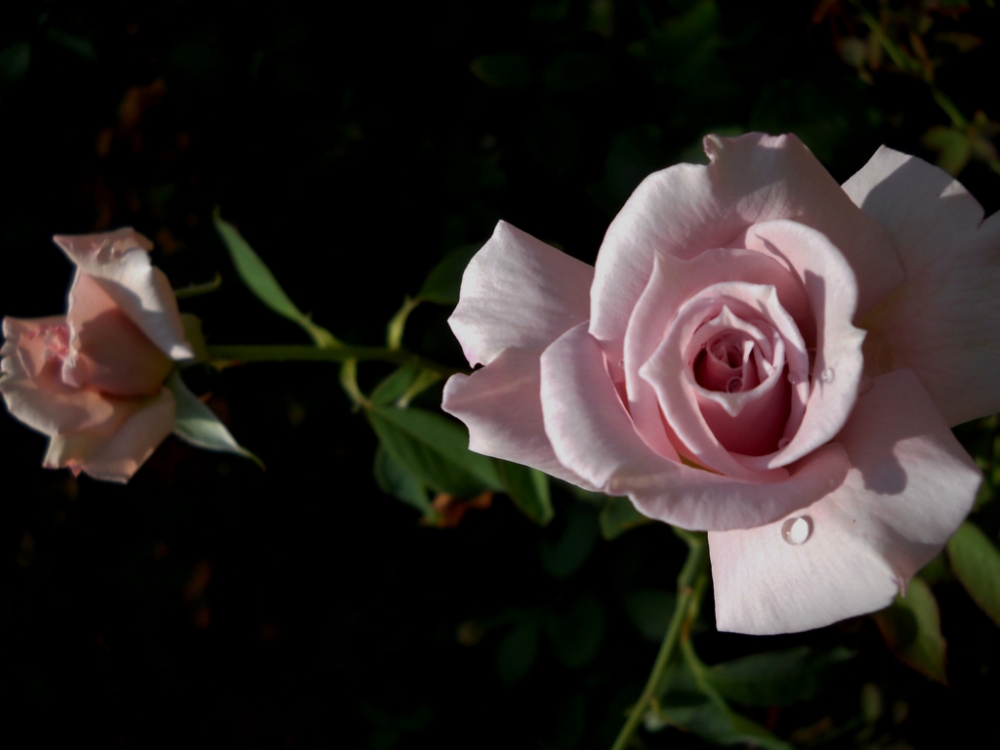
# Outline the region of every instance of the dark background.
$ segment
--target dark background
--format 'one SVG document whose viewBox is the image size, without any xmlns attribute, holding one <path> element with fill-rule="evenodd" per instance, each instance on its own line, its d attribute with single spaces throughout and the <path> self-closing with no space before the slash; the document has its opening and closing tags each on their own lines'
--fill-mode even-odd
<svg viewBox="0 0 1000 750">
<path fill-rule="evenodd" d="M 593 0 L 589 2 L 337 3 L 325 6 L 288 0 L 255 12 L 245 3 L 175 1 L 147 3 L 8 2 L 0 12 L 0 313 L 24 318 L 61 312 L 71 268 L 48 238 L 132 225 L 155 241 L 154 259 L 178 288 L 223 274 L 219 292 L 183 302 L 214 343 L 307 343 L 300 330 L 269 312 L 241 286 L 210 223 L 214 208 L 239 226 L 297 303 L 346 342 L 378 345 L 391 314 L 445 252 L 487 238 L 499 217 L 591 263 L 610 219 L 645 173 L 682 160 L 697 160 L 704 133 L 797 132 L 842 182 L 883 143 L 934 161 L 924 134 L 948 123 L 923 81 L 881 65 L 859 72 L 845 62 L 844 39 L 868 35 L 852 3 Z M 186 375 L 243 443 L 262 457 L 269 469 L 167 440 L 126 488 L 39 469 L 46 439 L 2 418 L 0 661 L 4 747 L 72 745 L 398 748 L 608 747 L 658 648 L 655 622 L 666 606 L 685 550 L 664 525 L 645 526 L 610 542 L 598 538 L 595 508 L 556 489 L 557 520 L 541 531 L 499 496 L 452 529 L 420 527 L 417 513 L 379 492 L 370 476 L 375 439 L 340 390 L 333 365 L 257 365 Z M 950 688 L 935 684 L 895 661 L 868 617 L 799 636 L 759 639 L 714 633 L 710 604 L 696 645 L 706 663 L 778 647 L 846 645 L 857 652 L 815 700 L 780 710 L 748 708 L 748 716 L 803 746 L 935 747 L 941 729 L 956 745 L 978 734 L 984 746 L 997 743 L 998 632 L 956 583 L 935 584 L 950 649 Z M 927 15 L 938 84 L 970 119 L 976 110 L 1000 117 L 996 13 L 985 2 L 881 5 L 896 29 L 917 28 Z M 463 364 L 444 322 L 449 309 L 424 305 L 413 314 L 406 346 L 446 363 Z M 1000 177 L 974 158 L 960 177 L 990 212 L 1000 207 Z M 670 730 L 644 738 L 647 747 L 700 747 L 697 737 Z M 967 53 L 933 39 L 938 31 L 973 34 L 984 43 Z M 370 365 L 361 374 L 367 386 L 389 371 Z M 980 524 L 994 533 L 999 522 L 987 507 Z"/>
</svg>

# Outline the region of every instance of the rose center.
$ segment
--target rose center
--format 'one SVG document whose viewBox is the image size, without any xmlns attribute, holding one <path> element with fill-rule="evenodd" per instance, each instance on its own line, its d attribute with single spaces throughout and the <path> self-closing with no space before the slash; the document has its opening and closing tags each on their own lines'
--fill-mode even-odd
<svg viewBox="0 0 1000 750">
<path fill-rule="evenodd" d="M 741 331 L 727 331 L 717 335 L 707 342 L 696 357 L 693 367 L 696 382 L 707 390 L 729 393 L 738 393 L 751 390 L 760 383 L 760 372 L 756 365 L 761 353 L 751 338 Z"/>
</svg>

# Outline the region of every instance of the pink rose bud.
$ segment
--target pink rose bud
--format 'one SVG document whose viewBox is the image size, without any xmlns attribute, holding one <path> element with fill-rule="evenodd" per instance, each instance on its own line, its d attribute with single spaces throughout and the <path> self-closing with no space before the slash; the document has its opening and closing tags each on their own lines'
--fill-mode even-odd
<svg viewBox="0 0 1000 750">
<path fill-rule="evenodd" d="M 651 175 L 637 188 L 608 229 L 594 269 L 502 222 L 465 272 L 459 304 L 449 321 L 471 365 L 485 365 L 470 376 L 455 375 L 446 384 L 443 408 L 467 423 L 472 450 L 538 468 L 582 487 L 629 497 L 642 514 L 682 527 L 709 531 L 718 629 L 763 634 L 807 630 L 884 607 L 943 546 L 971 508 L 981 477 L 949 427 L 1000 410 L 1000 224 L 1000 213 L 983 222 L 983 210 L 958 182 L 921 160 L 884 148 L 841 188 L 796 137 L 750 134 L 737 138 L 706 137 L 707 166 L 681 164 Z"/>
<path fill-rule="evenodd" d="M 76 474 L 82 471 L 97 479 L 126 482 L 174 427 L 175 401 L 164 384 L 176 361 L 194 356 L 185 337 L 176 299 L 164 274 L 149 263 L 150 240 L 128 227 L 105 233 L 53 237 L 77 268 L 65 316 L 26 320 L 4 318 L 0 389 L 11 415 L 51 438 L 43 464 L 47 468 L 69 468 Z"/>
</svg>

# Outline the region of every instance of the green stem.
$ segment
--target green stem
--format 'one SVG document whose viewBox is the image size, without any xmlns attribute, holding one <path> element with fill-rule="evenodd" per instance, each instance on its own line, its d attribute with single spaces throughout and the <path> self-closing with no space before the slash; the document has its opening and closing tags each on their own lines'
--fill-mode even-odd
<svg viewBox="0 0 1000 750">
<path fill-rule="evenodd" d="M 689 630 L 700 607 L 700 602 L 705 586 L 701 579 L 707 580 L 708 556 L 707 538 L 704 533 L 689 532 L 674 528 L 675 533 L 689 545 L 688 557 L 677 579 L 677 597 L 674 613 L 644 689 L 638 701 L 632 709 L 611 750 L 623 750 L 627 747 L 651 705 L 661 697 L 662 687 L 683 631 Z"/>
<path fill-rule="evenodd" d="M 209 360 L 213 362 L 230 363 L 311 361 L 344 362 L 349 360 L 366 361 L 379 361 L 400 365 L 411 364 L 423 370 L 433 372 L 445 377 L 467 371 L 454 368 L 434 362 L 402 349 L 396 349 L 342 345 L 335 348 L 324 348 L 308 345 L 214 345 L 208 347 Z"/>
<path fill-rule="evenodd" d="M 213 292 L 220 288 L 222 282 L 222 278 L 221 274 L 217 273 L 212 281 L 199 284 L 192 284 L 187 287 L 173 290 L 176 298 L 181 299 L 197 296 Z"/>
<path fill-rule="evenodd" d="M 370 408 L 371 404 L 361 391 L 357 383 L 357 360 L 352 359 L 343 362 L 340 369 L 340 382 L 343 389 L 351 399 L 355 406 L 355 411 L 361 408 Z"/>
</svg>

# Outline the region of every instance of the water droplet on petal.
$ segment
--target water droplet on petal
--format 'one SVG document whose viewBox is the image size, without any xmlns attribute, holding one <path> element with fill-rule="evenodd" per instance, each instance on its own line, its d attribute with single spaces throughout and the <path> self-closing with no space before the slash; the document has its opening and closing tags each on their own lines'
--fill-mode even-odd
<svg viewBox="0 0 1000 750">
<path fill-rule="evenodd" d="M 743 383 L 742 378 L 738 377 L 733 377 L 727 382 L 726 389 L 727 392 L 730 393 L 738 392 L 742 387 Z"/>
<path fill-rule="evenodd" d="M 618 367 L 620 368 L 624 368 L 624 359 L 620 359 L 618 362 Z"/>
<path fill-rule="evenodd" d="M 796 385 L 804 381 L 798 374 L 793 372 L 789 372 L 787 379 L 792 385 Z"/>
<path fill-rule="evenodd" d="M 835 375 L 835 371 L 831 368 L 827 368 L 822 371 L 821 376 L 822 382 L 828 384 L 833 382 Z"/>
<path fill-rule="evenodd" d="M 778 442 L 778 449 L 781 450 L 785 448 L 791 442 L 791 438 L 783 437 Z"/>
<path fill-rule="evenodd" d="M 812 519 L 808 516 L 800 516 L 802 517 L 789 518 L 782 524 L 781 531 L 783 539 L 788 543 L 795 546 L 803 544 L 810 538 L 812 531 Z"/>
</svg>

